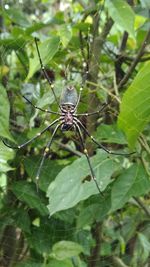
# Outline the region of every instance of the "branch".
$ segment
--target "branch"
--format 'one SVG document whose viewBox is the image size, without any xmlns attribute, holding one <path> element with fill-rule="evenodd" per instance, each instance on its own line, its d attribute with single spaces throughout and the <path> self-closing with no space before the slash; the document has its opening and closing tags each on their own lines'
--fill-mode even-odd
<svg viewBox="0 0 150 267">
<path fill-rule="evenodd" d="M 100 260 L 100 253 L 101 237 L 101 226 L 102 226 L 100 222 L 98 224 L 97 222 L 91 230 L 93 238 L 95 241 L 95 245 L 93 249 L 91 249 L 91 257 L 90 255 L 88 267 L 95 267 L 97 266 L 97 262 L 101 261 Z"/>
<path fill-rule="evenodd" d="M 128 38 L 128 33 L 125 31 L 122 38 L 119 50 L 116 56 L 115 65 L 115 74 L 116 84 L 119 84 L 122 79 L 123 78 L 125 74 L 122 68 L 122 63 L 123 65 L 124 61 L 123 53 L 126 47 L 127 42 Z M 117 89 L 117 86 L 116 87 Z"/>
<path fill-rule="evenodd" d="M 96 109 L 94 108 L 99 105 L 99 101 L 94 91 L 96 87 L 92 85 L 92 83 L 98 84 L 98 77 L 100 61 L 101 52 L 104 44 L 114 22 L 111 18 L 108 18 L 104 26 L 101 34 L 99 34 L 99 27 L 100 19 L 99 14 L 97 11 L 93 16 L 93 31 L 92 33 L 93 39 L 92 43 L 90 47 L 89 62 L 88 64 L 89 68 L 88 82 L 90 82 L 91 83 L 90 90 L 91 88 L 91 93 L 89 94 L 89 98 L 88 103 L 89 101 L 89 107 L 88 112 L 92 112 Z M 87 120 L 87 124 L 88 130 L 91 134 L 95 129 L 97 116 L 93 116 L 95 117 L 89 117 Z M 92 146 L 89 145 L 89 154 L 92 155 L 93 151 Z"/>
<path fill-rule="evenodd" d="M 118 86 L 118 90 L 119 89 L 128 81 L 131 76 L 131 75 L 139 61 L 140 61 L 140 59 L 142 56 L 145 48 L 150 40 L 150 30 L 149 30 L 146 36 L 140 49 L 137 55 L 129 68 L 126 74 L 119 84 Z"/>
<path fill-rule="evenodd" d="M 119 54 L 120 54 L 125 50 L 128 38 L 128 33 L 125 31 L 122 38 L 119 50 Z"/>
<path fill-rule="evenodd" d="M 93 20 L 94 30 L 93 36 L 94 34 L 93 40 L 93 44 L 92 42 L 90 54 L 91 55 L 90 62 L 90 71 L 89 69 L 90 76 L 89 80 L 96 83 L 98 74 L 99 68 L 99 60 L 103 46 L 110 31 L 112 27 L 114 22 L 113 21 L 111 18 L 108 18 L 104 26 L 102 33 L 99 36 L 98 34 L 99 20 L 99 16 L 97 13 L 95 16 L 94 14 Z"/>
</svg>

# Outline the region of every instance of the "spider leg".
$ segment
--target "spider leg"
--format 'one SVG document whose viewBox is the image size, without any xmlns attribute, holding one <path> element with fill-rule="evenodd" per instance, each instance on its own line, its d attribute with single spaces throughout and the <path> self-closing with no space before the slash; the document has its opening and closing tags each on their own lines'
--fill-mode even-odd
<svg viewBox="0 0 150 267">
<path fill-rule="evenodd" d="M 51 138 L 47 144 L 44 150 L 43 156 L 41 161 L 40 164 L 40 165 L 37 172 L 36 177 L 36 183 L 38 183 L 39 178 L 43 164 L 46 156 L 49 151 L 54 137 L 58 129 L 62 124 L 63 123 L 59 123 L 55 128 L 52 134 Z"/>
<path fill-rule="evenodd" d="M 53 114 L 61 115 L 61 113 L 48 110 L 47 109 L 43 109 L 33 104 L 29 99 L 24 96 L 22 97 L 31 105 L 36 109 L 40 110 L 40 111 L 48 113 Z"/>
<path fill-rule="evenodd" d="M 56 95 L 54 89 L 53 90 L 54 86 L 49 77 L 43 64 L 40 53 L 38 45 L 37 38 L 33 39 L 35 40 L 36 47 L 40 63 L 42 72 L 43 72 L 45 78 L 48 82 L 50 86 L 54 96 L 55 100 L 57 103 L 61 111 L 61 107 Z"/>
<path fill-rule="evenodd" d="M 76 120 L 77 122 L 81 127 L 83 130 L 91 139 L 99 148 L 101 148 L 109 154 L 117 155 L 128 156 L 129 156 L 135 153 L 136 152 L 126 153 L 117 153 L 112 151 L 108 149 L 97 141 L 91 134 L 90 136 L 90 134 L 83 124 L 82 125 L 81 121 L 76 118 L 74 118 L 75 122 Z"/>
<path fill-rule="evenodd" d="M 110 103 L 105 103 L 100 109 L 94 112 L 88 113 L 80 113 L 76 114 L 76 117 L 81 116 L 89 116 L 98 114 L 102 112 L 109 104 Z"/>
<path fill-rule="evenodd" d="M 12 146 L 8 144 L 3 140 L 2 140 L 5 145 L 10 148 L 15 149 L 20 149 L 24 147 L 40 136 L 48 130 L 48 129 L 59 121 L 60 121 L 60 118 L 59 118 L 55 120 L 48 126 L 40 132 L 38 133 L 32 138 L 26 142 L 20 145 L 16 146 Z"/>
<path fill-rule="evenodd" d="M 73 112 L 75 112 L 77 108 L 80 101 L 81 95 L 82 89 L 83 91 L 83 86 L 81 86 L 80 89 L 78 97 L 77 102 L 73 110 Z"/>
<path fill-rule="evenodd" d="M 87 150 L 84 144 L 84 143 L 81 131 L 79 126 L 77 122 L 74 122 L 75 125 L 80 139 L 83 149 L 83 151 L 86 157 L 90 170 L 92 180 L 94 181 L 99 193 L 101 194 L 99 195 L 103 195 L 98 184 L 96 177 L 94 173 L 94 171 L 92 167 L 89 155 Z"/>
<path fill-rule="evenodd" d="M 81 85 L 79 94 L 78 99 L 76 105 L 74 109 L 74 113 L 75 112 L 80 101 L 81 95 L 81 93 L 83 89 L 83 87 L 87 80 L 89 71 L 89 64 L 88 66 L 89 56 L 90 56 L 89 53 L 89 45 L 87 41 L 87 50 L 88 56 L 87 54 L 87 59 L 83 67 L 85 67 L 85 72 L 83 76 L 82 83 Z M 86 58 L 83 47 L 83 38 L 82 33 L 80 30 L 79 35 L 81 46 L 81 52 L 84 59 L 86 59 Z"/>
</svg>

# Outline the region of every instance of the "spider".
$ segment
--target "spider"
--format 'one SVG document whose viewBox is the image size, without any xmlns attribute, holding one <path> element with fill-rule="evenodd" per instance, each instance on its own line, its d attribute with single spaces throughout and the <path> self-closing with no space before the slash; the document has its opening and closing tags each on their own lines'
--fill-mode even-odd
<svg viewBox="0 0 150 267">
<path fill-rule="evenodd" d="M 48 75 L 46 70 L 43 64 L 40 53 L 37 40 L 35 37 L 35 43 L 38 56 L 41 68 L 45 78 L 48 82 L 50 86 L 56 102 L 57 102 L 59 108 L 59 112 L 55 112 L 47 109 L 43 109 L 35 105 L 27 98 L 23 96 L 26 101 L 36 109 L 46 113 L 55 114 L 60 116 L 56 119 L 40 132 L 35 135 L 34 137 L 22 144 L 17 146 L 12 146 L 8 144 L 3 140 L 3 143 L 8 147 L 14 149 L 20 149 L 24 147 L 43 134 L 48 130 L 54 125 L 56 125 L 52 133 L 51 137 L 49 141 L 46 145 L 44 151 L 43 156 L 38 169 L 36 176 L 36 182 L 38 182 L 43 164 L 47 154 L 49 151 L 52 143 L 57 131 L 59 128 L 63 131 L 75 130 L 79 137 L 82 146 L 83 152 L 86 157 L 89 166 L 91 178 L 94 181 L 99 193 L 102 194 L 91 164 L 90 157 L 87 150 L 82 133 L 83 132 L 100 148 L 107 152 L 109 154 L 128 156 L 135 152 L 129 153 L 116 153 L 108 149 L 97 141 L 88 131 L 82 123 L 78 117 L 81 116 L 91 116 L 96 114 L 100 114 L 105 108 L 109 103 L 104 104 L 100 109 L 94 112 L 88 113 L 77 113 L 77 108 L 80 101 L 81 93 L 83 86 L 81 86 L 78 95 L 74 86 L 67 86 L 64 90 L 63 88 L 62 94 L 59 102 L 54 90 L 54 86 Z"/>
</svg>

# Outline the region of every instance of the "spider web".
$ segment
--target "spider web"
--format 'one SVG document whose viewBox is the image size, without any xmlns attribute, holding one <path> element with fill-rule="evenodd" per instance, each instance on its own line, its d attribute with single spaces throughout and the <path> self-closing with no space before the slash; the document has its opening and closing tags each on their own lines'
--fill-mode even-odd
<svg viewBox="0 0 150 267">
<path fill-rule="evenodd" d="M 46 190 L 50 182 L 54 180 L 58 173 L 65 167 L 72 163 L 75 157 L 68 159 L 69 152 L 58 151 L 58 144 L 54 142 L 52 148 L 54 158 L 49 155 L 43 166 L 39 184 L 39 191 L 35 185 L 35 176 L 42 157 L 42 152 L 41 148 L 45 145 L 51 134 L 47 133 L 46 137 L 42 136 L 42 140 L 37 142 L 29 151 L 27 149 L 26 154 L 17 152 L 17 165 L 9 164 L 15 168 L 19 168 L 16 165 L 20 166 L 21 180 L 24 176 L 25 171 L 28 183 L 34 182 L 31 188 L 27 186 L 26 181 L 22 184 L 22 192 L 19 188 L 15 188 L 16 198 L 11 197 L 10 214 L 6 218 L 8 222 L 4 222 L 5 230 L 5 234 L 1 240 L 2 248 L 5 243 L 5 253 L 14 243 L 14 235 L 16 235 L 16 240 L 20 241 L 14 255 L 20 262 L 15 266 L 43 266 L 43 257 L 45 260 L 44 266 L 91 266 L 95 265 L 95 260 L 98 266 L 115 266 L 119 261 L 118 253 L 126 263 L 128 260 L 128 255 L 124 252 L 131 249 L 131 244 L 126 245 L 125 236 L 125 232 L 128 241 L 132 236 L 131 232 L 135 230 L 140 221 L 139 208 L 135 199 L 132 199 L 125 205 L 126 215 L 121 208 L 118 212 L 111 213 L 107 216 L 104 214 L 101 218 L 101 213 L 98 218 L 97 213 L 104 212 L 100 210 L 97 203 L 101 202 L 101 207 L 105 206 L 106 211 L 110 209 L 109 202 L 109 188 L 108 191 L 108 196 L 103 196 L 95 195 L 86 200 L 85 202 L 79 203 L 74 207 L 57 213 L 50 217 L 46 214 L 43 205 L 48 205 L 48 199 L 45 198 Z M 25 131 L 27 126 L 27 120 L 31 128 L 31 132 L 28 136 L 30 139 L 33 134 L 37 133 L 39 129 L 32 130 L 35 126 L 34 121 L 37 116 L 40 117 L 40 125 L 46 124 L 49 118 L 44 114 L 40 114 L 35 111 L 25 103 L 27 111 L 29 111 L 31 116 L 26 118 L 25 123 Z M 81 261 L 79 257 L 71 254 L 71 244 L 66 242 L 71 241 L 81 245 L 84 249 L 84 253 L 85 261 Z M 59 249 L 54 250 L 54 244 L 63 240 L 67 243 L 61 247 L 63 254 L 68 253 L 71 258 L 71 264 L 69 258 L 62 259 L 60 254 L 53 258 L 54 254 L 59 252 Z M 15 58 L 14 50 L 10 55 L 4 46 L 1 55 L 3 64 L 10 63 L 12 58 Z M 7 183 L 7 190 L 11 192 L 13 185 L 9 186 L 6 181 L 7 177 L 1 174 L 1 186 L 5 192 Z M 147 224 L 140 226 L 140 230 L 139 241 L 144 243 L 143 236 L 147 234 L 148 230 Z M 91 257 L 91 251 L 92 247 L 101 250 L 101 255 L 97 257 L 96 253 Z M 36 88 L 35 99 L 40 91 L 40 87 L 38 84 L 37 88 L 28 87 L 33 93 Z M 18 52 L 28 44 L 28 39 L 18 48 Z M 15 140 L 18 144 L 22 142 L 22 137 L 17 135 Z M 124 166 L 130 164 L 127 159 L 120 160 Z M 63 156 L 63 160 L 55 160 L 55 155 L 57 152 L 59 157 Z M 17 123 L 22 125 L 24 120 L 18 116 Z M 8 174 L 8 178 L 14 177 L 13 170 Z M 15 204 L 19 198 L 24 205 Z M 136 215 L 131 218 L 129 218 L 134 209 Z M 74 150 L 74 142 L 70 142 L 70 147 Z M 28 92 L 28 88 L 23 88 L 21 92 Z M 81 249 L 74 246 L 75 253 Z M 28 192 L 29 202 L 27 202 L 27 196 L 23 196 Z M 31 208 L 31 200 L 36 202 L 32 204 L 34 208 Z M 7 253 L 8 257 L 12 260 L 12 255 Z M 13 96 L 9 95 L 9 99 L 13 101 Z M 11 86 L 8 78 L 7 87 Z M 14 65 L 12 70 L 10 67 L 10 71 L 15 72 Z M 141 175 L 141 181 L 144 181 L 144 177 Z M 2 230 L 3 228 L 3 213 L 2 215 Z M 28 220 L 27 214 L 30 219 L 30 226 Z M 33 147 L 34 153 L 30 154 Z M 33 198 L 30 198 L 30 194 L 33 194 Z M 18 212 L 16 214 L 13 206 Z M 6 195 L 2 193 L 2 198 Z M 126 230 L 130 227 L 130 231 Z M 134 258 L 138 258 L 137 254 Z M 137 247 L 140 245 L 137 242 Z M 113 257 L 112 254 L 112 247 L 113 249 Z M 31 226 L 31 233 L 29 229 Z M 24 245 L 20 242 L 24 242 Z"/>
</svg>

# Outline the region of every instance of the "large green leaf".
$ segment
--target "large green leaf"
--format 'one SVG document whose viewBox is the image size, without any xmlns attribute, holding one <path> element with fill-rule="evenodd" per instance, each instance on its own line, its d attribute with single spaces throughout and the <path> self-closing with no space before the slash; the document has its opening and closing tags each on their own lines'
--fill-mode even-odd
<svg viewBox="0 0 150 267">
<path fill-rule="evenodd" d="M 9 102 L 7 96 L 6 89 L 2 86 L 4 85 L 0 84 L 0 136 L 7 138 L 11 140 L 13 140 L 9 132 L 9 117 L 10 109 Z"/>
<path fill-rule="evenodd" d="M 142 166 L 143 165 L 134 164 L 122 174 L 117 179 L 112 188 L 112 209 L 113 211 L 120 208 L 133 196 L 139 196 L 145 194 L 149 191 L 150 191 L 150 181 L 148 176 L 145 170 Z"/>
<path fill-rule="evenodd" d="M 48 39 L 40 44 L 39 42 L 39 50 L 41 55 L 42 61 L 44 65 L 48 63 L 53 57 L 58 50 L 60 41 L 59 37 L 55 37 Z M 36 48 L 36 46 L 33 54 L 33 58 L 30 58 L 29 63 L 29 71 L 26 80 L 29 80 L 38 69 L 40 69 L 40 64 Z"/>
<path fill-rule="evenodd" d="M 150 121 L 150 62 L 149 62 L 141 69 L 130 86 L 124 94 L 120 108 L 120 113 L 118 119 L 118 124 L 120 128 L 124 131 L 127 137 L 129 144 L 129 146 L 133 148 L 138 137 L 140 133 L 144 128 L 146 124 Z"/>
<path fill-rule="evenodd" d="M 108 10 L 109 14 L 112 18 L 117 24 L 119 27 L 123 28 L 123 30 L 127 31 L 133 38 L 135 37 L 134 26 L 135 15 L 132 9 L 128 3 L 126 1 L 122 0 L 117 0 L 113 1 L 111 0 L 107 0 L 106 3 Z"/>
<path fill-rule="evenodd" d="M 49 199 L 49 204 L 48 208 L 51 215 L 58 211 L 67 209 L 74 206 L 82 200 L 87 199 L 90 195 L 98 194 L 98 190 L 94 182 L 90 180 L 91 181 L 84 180 L 90 173 L 89 167 L 85 155 L 79 159 L 75 160 L 72 164 L 66 167 L 59 173 L 54 181 L 50 185 L 48 190 L 47 195 Z M 109 158 L 105 152 L 100 150 L 97 154 L 91 158 L 91 163 L 93 167 L 98 183 L 103 192 L 107 186 L 110 182 L 111 177 L 116 169 L 116 164 L 113 159 Z"/>
<path fill-rule="evenodd" d="M 42 200 L 41 196 L 38 193 L 34 185 L 30 183 L 21 181 L 17 182 L 15 182 L 12 186 L 12 190 L 15 195 L 16 195 L 18 199 L 24 202 L 32 209 L 34 208 L 38 210 L 41 215 L 43 216 L 47 215 L 48 212 L 46 207 Z"/>
<path fill-rule="evenodd" d="M 52 256 L 57 259 L 60 260 L 64 260 L 71 257 L 79 255 L 82 251 L 83 253 L 83 248 L 77 243 L 70 241 L 61 241 L 57 243 L 53 246 L 51 256 Z"/>
</svg>

